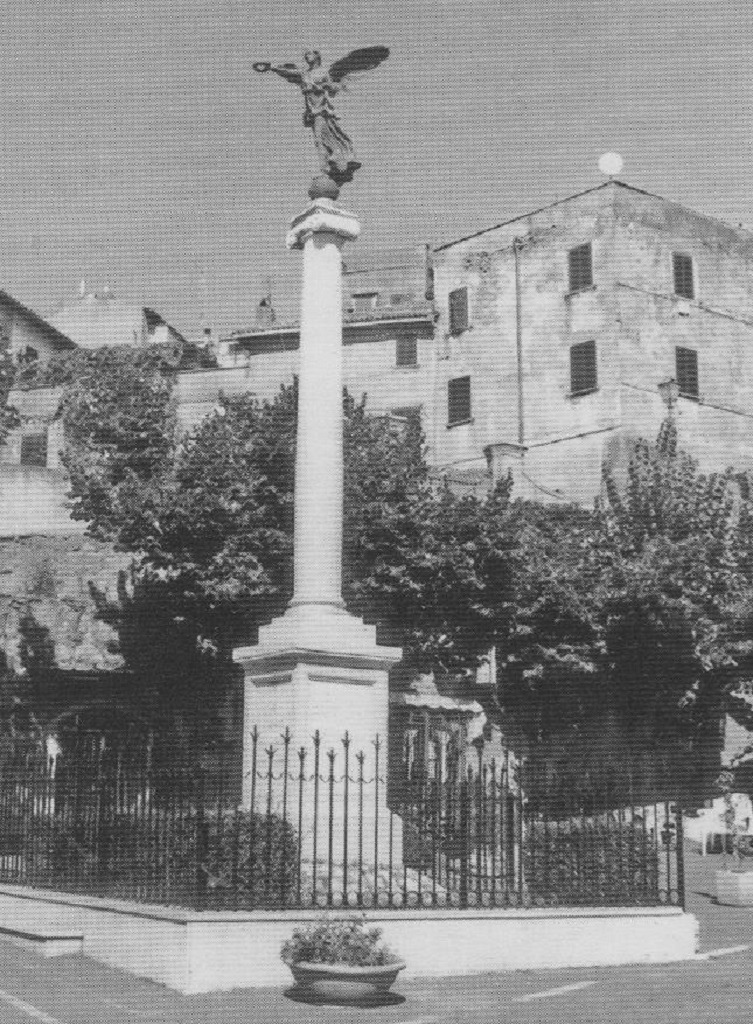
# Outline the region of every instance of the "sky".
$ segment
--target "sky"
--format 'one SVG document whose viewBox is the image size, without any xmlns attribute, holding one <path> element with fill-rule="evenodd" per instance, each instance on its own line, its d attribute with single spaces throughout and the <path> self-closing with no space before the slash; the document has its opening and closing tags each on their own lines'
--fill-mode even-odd
<svg viewBox="0 0 753 1024">
<path fill-rule="evenodd" d="M 301 61 L 305 49 L 320 48 L 327 64 L 355 47 L 384 44 L 392 51 L 384 65 L 352 81 L 337 108 L 364 166 L 341 194 L 341 204 L 357 213 L 363 225 L 358 254 L 395 245 L 440 244 L 599 184 L 598 157 L 615 150 L 625 158 L 621 180 L 732 223 L 752 224 L 753 2 L 746 0 L 141 0 L 0 0 L 0 118 L 3 129 L 0 182 L 0 287 L 45 316 L 74 298 L 82 278 L 92 290 L 110 286 L 118 297 L 150 306 L 191 338 L 210 324 L 219 334 L 249 326 L 269 280 L 280 319 L 296 317 L 300 254 L 285 251 L 284 238 L 290 218 L 302 210 L 316 163 L 310 132 L 301 125 L 303 101 L 297 89 L 274 75 L 255 74 L 255 60 Z"/>
</svg>

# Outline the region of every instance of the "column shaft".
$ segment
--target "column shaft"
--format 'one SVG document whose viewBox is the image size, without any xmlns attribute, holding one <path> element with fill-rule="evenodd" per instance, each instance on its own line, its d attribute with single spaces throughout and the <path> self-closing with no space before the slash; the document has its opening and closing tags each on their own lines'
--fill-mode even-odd
<svg viewBox="0 0 753 1024">
<path fill-rule="evenodd" d="M 300 359 L 295 489 L 294 560 L 294 591 L 292 604 L 342 604 L 343 475 L 342 350 L 342 307 L 341 256 L 342 236 L 329 230 L 310 233 L 304 242 L 300 340 Z"/>
</svg>

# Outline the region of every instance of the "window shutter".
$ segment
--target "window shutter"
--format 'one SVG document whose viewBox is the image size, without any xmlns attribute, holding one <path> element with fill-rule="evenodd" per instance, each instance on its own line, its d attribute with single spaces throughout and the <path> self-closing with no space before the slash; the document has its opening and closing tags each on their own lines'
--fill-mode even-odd
<svg viewBox="0 0 753 1024">
<path fill-rule="evenodd" d="M 417 350 L 417 340 L 416 336 L 403 336 L 396 339 L 396 365 L 399 367 L 414 367 L 418 365 Z"/>
<path fill-rule="evenodd" d="M 698 398 L 699 394 L 698 359 L 697 351 L 682 347 L 676 347 L 676 375 L 680 394 L 686 397 Z"/>
<path fill-rule="evenodd" d="M 448 425 L 466 422 L 471 419 L 471 387 L 470 376 L 466 376 L 448 381 Z"/>
<path fill-rule="evenodd" d="M 676 295 L 689 299 L 694 299 L 694 286 L 693 263 L 692 257 L 688 255 L 679 253 L 673 253 L 674 291 Z"/>
<path fill-rule="evenodd" d="M 571 250 L 568 255 L 569 267 L 569 292 L 575 292 L 589 288 L 593 285 L 592 248 L 590 243 L 586 243 Z"/>
<path fill-rule="evenodd" d="M 23 435 L 21 439 L 21 448 L 20 463 L 22 466 L 47 467 L 47 450 L 48 436 L 46 431 L 41 433 Z"/>
<path fill-rule="evenodd" d="M 462 287 L 454 290 L 449 293 L 449 324 L 450 334 L 455 335 L 459 334 L 468 329 L 469 324 L 468 311 L 468 292 L 466 287 Z"/>
<path fill-rule="evenodd" d="M 570 386 L 571 394 L 575 395 L 590 392 L 597 389 L 597 375 L 596 344 L 593 339 L 585 342 L 572 345 L 570 351 L 570 363 L 571 377 Z"/>
</svg>

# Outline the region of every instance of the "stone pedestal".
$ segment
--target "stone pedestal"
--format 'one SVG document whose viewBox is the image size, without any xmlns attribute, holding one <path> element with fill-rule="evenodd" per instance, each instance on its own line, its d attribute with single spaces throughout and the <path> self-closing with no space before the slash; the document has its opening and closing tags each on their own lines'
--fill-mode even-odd
<svg viewBox="0 0 753 1024">
<path fill-rule="evenodd" d="M 254 773 L 249 738 L 256 729 L 257 788 L 260 750 L 281 749 L 283 733 L 289 729 L 291 752 L 306 748 L 304 798 L 300 809 L 305 860 L 316 835 L 317 858 L 332 845 L 339 860 L 345 846 L 349 860 L 356 848 L 346 838 L 358 836 L 373 863 L 375 849 L 381 863 L 392 853 L 394 863 L 401 861 L 400 831 L 394 824 L 390 842 L 386 801 L 388 698 L 388 668 L 401 659 L 401 650 L 377 645 L 375 629 L 345 611 L 342 595 L 343 477 L 342 270 L 341 249 L 345 241 L 359 236 L 358 218 L 325 199 L 317 199 L 292 223 L 287 246 L 303 250 L 294 538 L 294 594 L 284 615 L 260 629 L 258 644 L 234 650 L 234 658 L 244 669 L 244 804 L 249 807 Z M 319 734 L 319 788 L 314 800 L 313 737 Z M 276 785 L 271 800 L 277 808 L 291 798 Z M 347 735 L 349 781 L 346 788 L 343 739 Z M 300 764 L 295 756 L 290 771 L 297 772 Z M 380 739 L 378 758 L 374 740 Z M 359 787 L 359 773 L 367 782 Z M 281 759 L 272 762 L 279 771 Z"/>
</svg>

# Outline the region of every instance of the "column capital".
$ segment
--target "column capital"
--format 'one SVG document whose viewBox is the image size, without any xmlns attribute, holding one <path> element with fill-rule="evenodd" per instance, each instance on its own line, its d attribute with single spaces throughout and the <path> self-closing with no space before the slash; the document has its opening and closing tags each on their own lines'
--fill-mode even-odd
<svg viewBox="0 0 753 1024">
<path fill-rule="evenodd" d="M 333 201 L 318 197 L 303 212 L 293 218 L 286 239 L 286 244 L 289 249 L 302 249 L 307 238 L 316 233 L 325 232 L 337 235 L 344 241 L 354 241 L 360 234 L 361 226 L 356 215 L 337 206 Z"/>
</svg>

